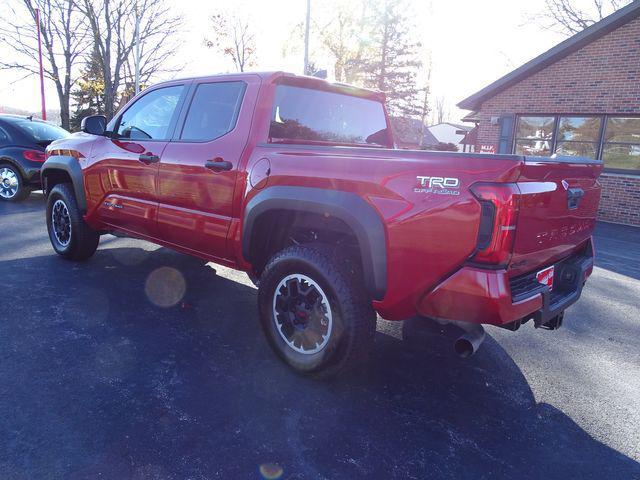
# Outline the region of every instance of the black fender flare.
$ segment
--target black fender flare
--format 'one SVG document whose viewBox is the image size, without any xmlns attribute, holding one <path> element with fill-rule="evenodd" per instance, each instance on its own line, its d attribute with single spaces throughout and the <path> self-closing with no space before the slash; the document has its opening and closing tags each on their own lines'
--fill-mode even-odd
<svg viewBox="0 0 640 480">
<path fill-rule="evenodd" d="M 356 194 L 348 192 L 308 187 L 274 186 L 262 190 L 249 201 L 244 213 L 242 236 L 242 252 L 245 259 L 251 262 L 251 239 L 256 220 L 267 211 L 282 210 L 306 212 L 332 216 L 341 220 L 353 230 L 359 244 L 365 284 L 367 290 L 375 300 L 381 300 L 386 293 L 387 281 L 387 258 L 385 229 L 381 218 L 373 207 Z"/>
<path fill-rule="evenodd" d="M 78 206 L 82 213 L 86 213 L 87 207 L 82 170 L 81 166 L 76 158 L 69 156 L 56 155 L 48 158 L 44 163 L 41 170 L 41 177 L 45 195 L 48 195 L 50 189 L 47 183 L 47 176 L 50 171 L 55 170 L 61 170 L 67 173 L 71 179 Z"/>
</svg>

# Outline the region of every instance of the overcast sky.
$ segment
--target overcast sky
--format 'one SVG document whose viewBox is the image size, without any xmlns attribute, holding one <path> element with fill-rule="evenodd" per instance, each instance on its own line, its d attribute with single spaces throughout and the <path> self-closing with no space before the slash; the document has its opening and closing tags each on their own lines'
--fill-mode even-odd
<svg viewBox="0 0 640 480">
<path fill-rule="evenodd" d="M 527 21 L 531 14 L 543 8 L 544 0 L 414 0 L 414 9 L 410 14 L 417 24 L 415 33 L 425 46 L 424 59 L 430 49 L 433 61 L 432 88 L 434 95 L 445 97 L 451 111 L 451 120 L 458 121 L 462 113 L 454 107 L 456 103 L 530 59 L 550 48 L 564 38 L 559 34 L 542 29 L 534 23 Z M 304 21 L 306 0 L 243 0 L 238 8 L 251 12 L 257 33 L 258 47 L 258 63 L 255 70 L 285 70 L 300 74 L 303 67 L 303 52 L 292 35 L 295 25 Z M 209 34 L 208 16 L 216 9 L 216 5 L 230 5 L 226 2 L 189 0 L 175 1 L 174 10 L 185 18 L 179 53 L 174 60 L 185 67 L 179 76 L 199 75 L 232 70 L 232 65 L 203 46 L 203 38 Z M 14 72 L 0 72 L 0 104 L 32 110 L 39 110 L 38 79 L 33 76 L 19 80 L 25 75 Z M 57 99 L 53 85 L 48 83 L 46 92 L 48 107 L 57 108 Z M 7 56 L 12 54 L 0 45 L 0 55 Z M 320 0 L 312 0 L 312 7 L 320 8 Z M 311 37 L 312 50 L 318 40 Z M 320 58 L 319 66 L 324 67 Z"/>
</svg>

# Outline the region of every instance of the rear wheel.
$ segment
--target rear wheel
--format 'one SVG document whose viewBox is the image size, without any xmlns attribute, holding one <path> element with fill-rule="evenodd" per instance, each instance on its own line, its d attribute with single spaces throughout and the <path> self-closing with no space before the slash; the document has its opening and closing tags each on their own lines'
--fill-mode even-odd
<svg viewBox="0 0 640 480">
<path fill-rule="evenodd" d="M 63 183 L 55 186 L 47 197 L 47 227 L 51 243 L 56 253 L 69 260 L 82 261 L 92 256 L 97 248 L 99 241 L 99 233 L 86 224 L 78 207 L 71 184 Z"/>
<path fill-rule="evenodd" d="M 25 183 L 18 169 L 11 165 L 3 164 L 0 167 L 0 200 L 17 202 L 25 200 L 29 195 L 31 190 Z"/>
<path fill-rule="evenodd" d="M 375 332 L 376 316 L 359 277 L 353 276 L 333 252 L 321 246 L 292 246 L 278 253 L 270 260 L 261 277 L 258 298 L 261 323 L 270 344 L 277 354 L 297 372 L 318 377 L 329 377 L 355 365 L 363 360 L 372 345 Z"/>
</svg>

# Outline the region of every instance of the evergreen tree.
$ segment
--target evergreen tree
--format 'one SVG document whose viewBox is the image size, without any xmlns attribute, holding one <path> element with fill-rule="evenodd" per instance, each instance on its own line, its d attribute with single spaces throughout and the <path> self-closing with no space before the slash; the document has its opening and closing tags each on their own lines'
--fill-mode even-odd
<svg viewBox="0 0 640 480">
<path fill-rule="evenodd" d="M 71 131 L 79 131 L 81 122 L 84 117 L 91 115 L 101 115 L 105 114 L 104 101 L 104 82 L 102 73 L 102 69 L 97 56 L 94 51 L 91 56 L 87 65 L 77 82 L 77 88 L 71 94 L 75 109 L 70 120 L 70 127 Z"/>
<path fill-rule="evenodd" d="M 410 20 L 404 12 L 411 11 L 405 0 L 376 0 L 372 3 L 371 32 L 370 37 L 372 41 L 367 57 L 364 61 L 362 71 L 364 85 L 381 91 L 385 93 L 390 114 L 397 116 L 419 117 L 421 113 L 420 89 L 417 85 L 417 73 L 422 65 L 418 53 L 421 45 L 410 37 L 408 32 L 412 31 Z"/>
</svg>

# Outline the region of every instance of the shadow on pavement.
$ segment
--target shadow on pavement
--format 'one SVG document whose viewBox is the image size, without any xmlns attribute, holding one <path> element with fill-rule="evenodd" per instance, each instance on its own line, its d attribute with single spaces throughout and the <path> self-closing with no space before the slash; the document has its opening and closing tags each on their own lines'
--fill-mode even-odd
<svg viewBox="0 0 640 480">
<path fill-rule="evenodd" d="M 640 464 L 593 439 L 563 412 L 550 405 L 537 403 L 522 373 L 497 342 L 489 336 L 480 352 L 469 361 L 453 357 L 450 346 L 426 323 L 412 319 L 403 325 L 380 321 L 375 351 L 366 367 L 333 382 L 320 383 L 294 375 L 271 354 L 257 322 L 255 290 L 249 286 L 217 275 L 200 261 L 163 249 L 149 251 L 138 248 L 101 248 L 89 262 L 74 265 L 52 255 L 0 262 L 0 283 L 4 298 L 22 299 L 2 312 L 0 339 L 0 478 L 137 479 L 260 478 L 259 465 L 278 464 L 284 471 L 282 478 L 633 478 L 640 475 Z M 161 308 L 151 301 L 177 303 Z"/>
</svg>

